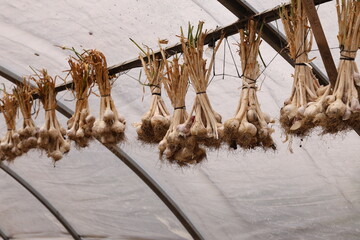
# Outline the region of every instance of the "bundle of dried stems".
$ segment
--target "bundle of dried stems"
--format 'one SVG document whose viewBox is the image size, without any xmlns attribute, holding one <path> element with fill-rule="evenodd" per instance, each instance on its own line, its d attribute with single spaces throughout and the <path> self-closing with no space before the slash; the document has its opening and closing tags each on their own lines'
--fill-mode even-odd
<svg viewBox="0 0 360 240">
<path fill-rule="evenodd" d="M 174 110 L 169 129 L 163 139 L 159 144 L 160 156 L 165 156 L 166 159 L 181 166 L 186 166 L 190 164 L 195 164 L 201 162 L 206 156 L 205 150 L 200 147 L 194 136 L 191 135 L 190 129 L 194 121 L 194 117 L 190 117 L 186 111 L 185 98 L 189 83 L 189 75 L 187 67 L 183 64 L 179 64 L 179 59 L 176 55 L 171 61 L 167 61 L 165 53 L 162 48 L 162 56 L 164 60 L 166 69 L 166 76 L 163 81 L 164 85 L 172 104 Z"/>
<path fill-rule="evenodd" d="M 190 131 L 192 136 L 196 137 L 197 141 L 202 143 L 207 146 L 216 148 L 221 145 L 223 134 L 223 126 L 221 123 L 221 116 L 213 110 L 206 92 L 211 75 L 212 67 L 214 63 L 216 53 L 224 37 L 221 37 L 214 48 L 212 57 L 209 62 L 208 66 L 203 56 L 204 50 L 204 41 L 208 32 L 202 32 L 203 22 L 200 22 L 195 35 L 193 32 L 193 27 L 189 26 L 187 39 L 182 32 L 180 38 L 182 46 L 184 60 L 184 64 L 188 70 L 191 82 L 196 92 L 196 96 L 190 116 L 195 116 L 195 119 Z"/>
<path fill-rule="evenodd" d="M 146 57 L 147 57 L 147 61 L 144 60 L 144 56 L 140 55 L 139 57 L 140 59 L 147 78 L 148 84 L 147 84 L 150 88 L 152 94 L 151 99 L 150 109 L 143 115 L 141 119 L 141 123 L 134 123 L 139 139 L 145 142 L 152 143 L 157 143 L 161 141 L 164 137 L 170 125 L 170 114 L 161 96 L 162 80 L 164 76 L 164 60 L 160 58 L 156 58 L 154 53 L 151 49 L 147 48 Z"/>
<path fill-rule="evenodd" d="M 36 91 L 36 89 L 32 88 L 28 80 L 24 79 L 22 84 L 13 89 L 13 93 L 18 103 L 21 112 L 23 117 L 23 122 L 21 127 L 18 131 L 20 139 L 20 143 L 18 145 L 19 149 L 24 153 L 28 152 L 31 148 L 37 148 L 38 135 L 39 129 L 35 124 L 34 120 L 32 118 L 32 114 L 31 112 L 34 101 L 33 99 L 33 95 Z"/>
<path fill-rule="evenodd" d="M 113 100 L 111 96 L 111 84 L 109 78 L 106 59 L 104 55 L 100 51 L 94 50 L 88 50 L 87 53 L 87 58 L 84 60 L 91 65 L 92 70 L 92 74 L 99 89 L 101 99 L 100 106 L 100 117 L 95 121 L 92 129 L 94 134 L 102 143 L 107 144 L 116 144 L 123 140 L 125 136 L 124 134 L 125 128 L 126 123 L 124 118 L 119 114 L 116 108 Z"/>
<path fill-rule="evenodd" d="M 1 101 L 0 109 L 4 116 L 6 124 L 7 130 L 6 134 L 0 141 L 0 152 L 1 160 L 13 161 L 18 155 L 19 157 L 22 153 L 18 146 L 20 142 L 20 137 L 16 130 L 16 117 L 18 108 L 18 104 L 16 99 L 14 95 L 7 93 L 6 88 L 3 91 L 3 97 L 0 101 Z"/>
<path fill-rule="evenodd" d="M 75 52 L 77 57 L 70 57 L 68 61 L 70 68 L 69 72 L 72 78 L 74 87 L 73 94 L 75 95 L 76 99 L 75 111 L 73 115 L 67 122 L 68 131 L 67 132 L 68 137 L 75 142 L 77 147 L 85 147 L 89 145 L 89 141 L 93 139 L 93 135 L 92 130 L 95 119 L 90 113 L 88 99 L 91 93 L 92 88 L 95 82 L 95 69 L 88 51 L 84 51 L 81 55 Z"/>
<path fill-rule="evenodd" d="M 40 148 L 44 149 L 47 153 L 48 157 L 50 157 L 55 161 L 59 160 L 64 156 L 62 155 L 70 150 L 70 145 L 69 140 L 65 139 L 66 131 L 63 127 L 61 127 L 58 120 L 56 116 L 56 93 L 55 88 L 56 78 L 52 78 L 45 69 L 41 70 L 41 71 L 31 78 L 38 86 L 37 92 L 39 96 L 45 111 L 45 121 L 44 125 L 40 128 L 39 133 L 38 144 Z"/>
<path fill-rule="evenodd" d="M 270 148 L 275 149 L 275 145 L 272 139 L 271 134 L 274 130 L 267 125 L 271 123 L 275 122 L 266 114 L 262 112 L 258 101 L 256 92 L 257 92 L 256 80 L 259 76 L 260 73 L 257 58 L 259 51 L 259 46 L 261 42 L 261 32 L 257 34 L 257 24 L 252 20 L 250 20 L 247 29 L 240 29 L 240 36 L 239 53 L 243 71 L 242 78 L 243 84 L 239 103 L 234 118 L 227 120 L 224 124 L 224 137 L 226 141 L 231 147 L 236 148 L 236 144 L 245 149 L 260 147 L 266 149 Z"/>
<path fill-rule="evenodd" d="M 290 57 L 295 60 L 295 69 L 293 77 L 293 84 L 290 98 L 284 101 L 284 105 L 281 109 L 280 114 L 280 122 L 286 134 L 298 136 L 306 136 L 314 126 L 313 122 L 316 114 L 313 114 L 313 106 L 310 105 L 322 94 L 327 91 L 329 87 L 320 86 L 319 82 L 314 75 L 309 64 L 312 61 L 308 59 L 308 54 L 312 46 L 312 32 L 309 26 L 305 10 L 301 0 L 292 0 L 292 4 L 290 12 L 284 8 L 280 13 L 281 18 L 284 25 L 285 31 L 288 41 L 288 45 Z"/>
<path fill-rule="evenodd" d="M 323 133 L 335 133 L 352 128 L 360 128 L 360 109 L 359 98 L 360 76 L 355 60 L 357 51 L 360 45 L 360 2 L 355 0 L 344 0 L 340 2 L 337 0 L 337 10 L 339 29 L 338 37 L 341 53 L 340 62 L 338 68 L 338 74 L 334 88 L 331 91 L 327 90 L 324 94 L 319 97 L 315 103 L 311 104 L 313 110 L 310 114 L 315 115 L 315 123 L 323 128 Z"/>
</svg>

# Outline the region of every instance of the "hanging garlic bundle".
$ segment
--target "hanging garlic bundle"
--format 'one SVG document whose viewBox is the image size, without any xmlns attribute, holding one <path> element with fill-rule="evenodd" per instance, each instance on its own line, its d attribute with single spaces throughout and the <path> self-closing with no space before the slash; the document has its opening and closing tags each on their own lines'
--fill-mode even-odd
<svg viewBox="0 0 360 240">
<path fill-rule="evenodd" d="M 337 0 L 337 9 L 339 29 L 338 39 L 339 41 L 341 52 L 340 62 L 338 68 L 338 76 L 332 93 L 326 92 L 321 98 L 322 101 L 317 101 L 314 105 L 324 109 L 322 113 L 318 114 L 317 123 L 319 125 L 323 128 L 323 133 L 336 133 L 340 131 L 348 129 L 349 127 L 358 128 L 360 127 L 360 115 L 359 92 L 357 87 L 360 87 L 360 76 L 355 60 L 357 51 L 360 45 L 360 2 L 355 0 L 345 0 L 340 2 Z"/>
<path fill-rule="evenodd" d="M 165 156 L 170 162 L 174 162 L 181 166 L 185 166 L 191 164 L 195 164 L 201 162 L 206 157 L 206 153 L 204 149 L 199 147 L 199 145 L 194 136 L 191 136 L 190 130 L 194 120 L 194 116 L 189 118 L 185 105 L 185 97 L 189 83 L 188 81 L 189 75 L 187 67 L 185 65 L 179 64 L 179 59 L 175 56 L 171 62 L 166 59 L 165 52 L 161 49 L 163 60 L 164 58 L 166 69 L 166 78 L 162 81 L 174 108 L 174 112 L 172 117 L 170 126 L 164 138 L 159 144 L 160 156 Z"/>
<path fill-rule="evenodd" d="M 280 122 L 287 135 L 288 134 L 300 136 L 305 136 L 314 126 L 313 121 L 314 115 L 307 113 L 313 108 L 307 104 L 315 101 L 318 97 L 320 95 L 325 92 L 328 87 L 321 87 L 318 81 L 312 72 L 309 62 L 308 53 L 311 49 L 312 45 L 312 32 L 308 24 L 308 20 L 301 0 L 293 0 L 290 13 L 284 8 L 280 13 L 280 14 L 288 41 L 289 53 L 290 57 L 295 60 L 295 71 L 293 77 L 293 83 L 291 97 L 285 101 L 280 113 Z"/>
<path fill-rule="evenodd" d="M 42 103 L 43 107 L 45 111 L 45 121 L 44 125 L 40 128 L 39 132 L 38 145 L 47 152 L 48 157 L 50 157 L 55 161 L 61 160 L 62 156 L 70 150 L 70 145 L 69 141 L 64 138 L 66 131 L 59 123 L 56 116 L 56 96 L 55 85 L 56 79 L 54 79 L 49 75 L 45 69 L 42 69 L 36 77 L 31 77 L 38 87 L 38 94 Z"/>
<path fill-rule="evenodd" d="M 215 147 L 219 147 L 221 143 L 223 134 L 223 126 L 221 123 L 221 116 L 217 113 L 212 108 L 206 91 L 211 74 L 211 70 L 215 59 L 215 54 L 224 38 L 222 37 L 217 44 L 214 49 L 213 55 L 210 61 L 208 68 L 206 68 L 206 61 L 203 57 L 204 47 L 204 41 L 207 34 L 202 32 L 203 22 L 200 22 L 195 36 L 193 35 L 192 28 L 189 28 L 188 40 L 186 39 L 182 32 L 181 37 L 182 48 L 184 55 L 184 63 L 188 69 L 190 78 L 193 86 L 196 92 L 196 96 L 190 116 L 195 115 L 195 119 L 191 129 L 191 135 L 196 137 L 198 141 L 208 146 Z"/>
<path fill-rule="evenodd" d="M 18 104 L 16 98 L 11 94 L 7 93 L 5 89 L 3 91 L 4 95 L 1 101 L 0 109 L 4 116 L 6 124 L 7 130 L 6 135 L 0 141 L 0 150 L 2 153 L 2 160 L 12 161 L 16 157 L 21 155 L 22 153 L 18 146 L 20 139 L 19 135 L 16 131 L 16 117 L 18 108 Z"/>
<path fill-rule="evenodd" d="M 261 37 L 260 33 L 256 34 L 257 25 L 253 20 L 249 21 L 248 30 L 240 29 L 240 51 L 239 51 L 243 72 L 243 85 L 240 97 L 240 101 L 236 111 L 235 117 L 226 121 L 224 124 L 224 137 L 230 146 L 236 149 L 236 144 L 245 149 L 255 148 L 259 146 L 265 149 L 271 148 L 275 149 L 276 148 L 272 139 L 271 134 L 274 130 L 267 125 L 275 122 L 269 118 L 270 117 L 261 111 L 256 92 L 257 91 L 256 80 L 260 74 L 257 59 Z"/>
<path fill-rule="evenodd" d="M 100 52 L 96 50 L 88 50 L 88 60 L 92 66 L 93 70 L 91 74 L 95 77 L 95 81 L 98 86 L 100 94 L 101 99 L 100 106 L 100 115 L 98 119 L 94 122 L 93 130 L 94 136 L 98 138 L 102 143 L 107 144 L 116 144 L 123 140 L 124 140 L 125 123 L 125 119 L 121 116 L 119 114 L 115 107 L 114 102 L 111 96 L 111 85 L 108 74 L 106 59 L 104 55 Z"/>
<path fill-rule="evenodd" d="M 74 93 L 76 98 L 76 102 L 75 111 L 73 115 L 67 122 L 68 131 L 67 132 L 68 137 L 76 143 L 76 146 L 83 147 L 88 146 L 89 142 L 92 138 L 92 130 L 95 119 L 90 113 L 88 98 L 91 92 L 91 89 L 94 83 L 94 79 L 93 66 L 86 61 L 89 57 L 87 51 L 78 56 L 78 58 L 71 57 L 68 61 L 70 68 L 70 73 L 72 77 L 74 88 Z"/>
<path fill-rule="evenodd" d="M 24 153 L 28 152 L 30 149 L 38 147 L 37 146 L 39 128 L 35 124 L 33 120 L 31 115 L 31 111 L 33 104 L 33 94 L 35 91 L 30 85 L 28 81 L 24 78 L 23 84 L 17 87 L 12 91 L 17 101 L 23 117 L 23 121 L 22 126 L 18 131 L 20 139 L 20 143 L 18 145 L 19 149 Z"/>
<path fill-rule="evenodd" d="M 149 84 L 152 94 L 150 108 L 147 113 L 144 114 L 141 119 L 141 123 L 134 123 L 139 139 L 145 142 L 153 143 L 157 143 L 161 141 L 164 137 L 170 125 L 170 115 L 161 96 L 161 87 L 163 75 L 164 63 L 163 59 L 157 59 L 153 53 L 151 55 L 149 47 L 146 54 L 147 62 L 145 62 L 144 57 L 140 55 L 139 57 L 142 63 L 143 68 L 146 74 L 147 80 Z"/>
</svg>

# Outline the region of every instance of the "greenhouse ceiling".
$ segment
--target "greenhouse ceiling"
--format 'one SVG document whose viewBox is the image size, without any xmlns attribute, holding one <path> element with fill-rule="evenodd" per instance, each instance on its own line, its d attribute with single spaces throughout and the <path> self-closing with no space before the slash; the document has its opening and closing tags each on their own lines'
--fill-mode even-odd
<svg viewBox="0 0 360 240">
<path fill-rule="evenodd" d="M 96 49 L 105 54 L 110 70 L 125 64 L 126 68 L 116 71 L 117 76 L 113 81 L 111 94 L 118 112 L 126 119 L 125 140 L 116 145 L 105 145 L 95 139 L 85 148 L 76 147 L 72 142 L 70 151 L 55 163 L 44 151 L 33 149 L 9 162 L 1 162 L 0 181 L 0 238 L 28 240 L 43 239 L 59 240 L 72 239 L 165 239 L 359 239 L 360 203 L 360 164 L 357 150 L 360 143 L 359 135 L 351 129 L 334 134 L 323 134 L 317 128 L 306 136 L 288 138 L 280 124 L 280 110 L 291 93 L 294 67 L 286 57 L 286 45 L 281 52 L 269 44 L 265 34 L 259 50 L 260 75 L 257 80 L 257 95 L 262 110 L 274 119 L 272 138 L 277 150 L 257 148 L 249 150 L 231 148 L 225 143 L 219 148 L 206 148 L 206 158 L 201 163 L 182 167 L 159 158 L 158 144 L 148 144 L 138 140 L 135 125 L 148 110 L 152 96 L 149 87 L 139 84 L 147 79 L 140 64 L 126 65 L 136 60 L 141 52 L 134 42 L 144 49 L 150 46 L 155 52 L 159 50 L 158 40 L 168 40 L 167 47 L 180 44 L 181 26 L 185 31 L 190 23 L 196 26 L 200 20 L 204 22 L 204 29 L 216 31 L 232 26 L 236 29 L 237 15 L 225 6 L 227 1 L 186 0 L 182 1 L 124 1 L 34 1 L 21 0 L 17 1 L 0 1 L 0 53 L 0 80 L 6 90 L 11 93 L 15 83 L 43 68 L 54 78 L 57 74 L 56 86 L 71 82 L 71 77 L 67 77 L 69 56 L 76 56 L 72 50 Z M 237 33 L 227 35 L 218 49 L 206 92 L 212 106 L 222 117 L 223 122 L 234 117 L 242 88 L 242 70 L 238 49 L 240 37 Z M 341 58 L 337 36 L 338 26 L 335 0 L 317 5 L 317 11 L 336 66 Z M 72 92 L 63 88 L 57 95 L 57 117 L 61 125 L 66 127 L 67 121 L 75 110 L 75 98 Z M 277 8 L 283 1 L 239 1 L 232 2 L 245 4 L 258 13 Z M 326 70 L 315 41 L 309 55 L 312 67 L 327 80 Z M 89 100 L 91 115 L 98 117 L 100 110 L 100 92 L 95 89 Z M 189 85 L 184 106 L 189 112 L 199 92 Z M 269 22 L 277 37 L 285 37 L 283 24 L 280 19 Z M 34 120 L 39 128 L 44 124 L 46 112 L 36 103 L 41 109 Z M 209 63 L 212 57 L 212 47 L 204 46 L 204 55 Z M 165 105 L 173 112 L 170 100 L 163 89 L 162 96 Z M 8 128 L 4 117 L 0 117 L 3 138 Z M 22 117 L 17 117 L 15 121 L 18 128 L 22 126 Z M 359 56 L 352 61 L 359 66 Z"/>
</svg>

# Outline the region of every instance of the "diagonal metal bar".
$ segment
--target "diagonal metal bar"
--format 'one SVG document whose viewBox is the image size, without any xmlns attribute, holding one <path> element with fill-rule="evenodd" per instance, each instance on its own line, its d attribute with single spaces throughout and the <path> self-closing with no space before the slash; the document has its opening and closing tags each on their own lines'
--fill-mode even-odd
<svg viewBox="0 0 360 240">
<path fill-rule="evenodd" d="M 2 240 L 10 240 L 8 236 L 0 229 L 0 237 L 4 239 Z"/>
<path fill-rule="evenodd" d="M 290 4 L 279 6 L 261 13 L 257 13 L 253 8 L 246 4 L 247 5 L 239 5 L 243 10 L 246 6 L 248 10 L 244 13 L 240 12 L 239 15 L 234 13 L 239 19 L 239 20 L 231 24 L 208 33 L 208 34 L 204 42 L 205 45 L 217 40 L 223 35 L 227 37 L 238 33 L 238 30 L 246 26 L 249 19 L 252 18 L 258 21 L 264 22 L 265 24 L 273 21 L 279 18 L 279 10 L 282 8 L 289 8 Z M 269 33 L 269 37 L 267 37 L 270 45 L 294 67 L 294 63 L 283 49 L 287 44 L 287 43 L 283 35 L 278 33 L 271 25 L 268 25 Z M 142 67 L 141 62 L 138 57 L 128 61 L 112 66 L 108 68 L 109 75 L 113 75 L 133 68 Z M 177 53 L 181 53 L 182 51 L 180 42 L 172 46 L 165 48 L 167 58 Z M 314 71 L 321 83 L 325 84 L 329 83 L 326 77 L 313 63 Z M 57 92 L 72 88 L 72 82 L 69 82 L 61 85 L 55 88 Z M 332 0 L 314 0 L 316 5 L 331 1 Z M 234 3 L 240 1 L 228 0 L 229 1 L 219 0 L 219 2 L 225 2 Z M 157 57 L 161 57 L 160 51 L 153 52 Z M 229 7 L 229 9 L 236 9 L 236 4 L 235 7 Z M 275 42 L 274 44 L 270 44 L 270 40 Z"/>
<path fill-rule="evenodd" d="M 75 240 L 81 240 L 80 236 L 70 224 L 53 205 L 34 188 L 24 179 L 14 171 L 8 167 L 3 163 L 0 163 L 0 168 L 12 177 L 26 189 L 45 206 L 55 217 L 65 228 L 69 233 Z"/>
<path fill-rule="evenodd" d="M 324 64 L 329 80 L 331 84 L 331 87 L 334 87 L 336 82 L 337 76 L 337 70 L 326 38 L 314 3 L 312 0 L 302 0 L 303 5 L 307 14 L 310 24 L 314 34 L 315 39 L 319 49 L 320 54 Z"/>
<path fill-rule="evenodd" d="M 287 45 L 287 41 L 284 35 L 269 23 L 265 23 L 262 27 L 262 38 L 275 50 L 290 64 L 294 67 L 294 61 L 290 57 L 287 51 L 284 51 L 284 49 Z M 248 18 L 255 15 L 259 14 L 256 9 L 246 2 L 241 0 L 217 0 L 237 17 L 240 19 Z M 314 63 L 310 63 L 313 69 L 314 73 L 319 80 L 321 84 L 326 85 L 329 83 L 328 79 L 322 72 Z M 332 0 L 321 1 L 317 1 L 309 0 L 310 1 L 317 5 L 327 2 Z M 289 8 L 289 4 L 284 6 Z"/>
<path fill-rule="evenodd" d="M 152 190 L 169 209 L 176 217 L 184 227 L 195 240 L 203 240 L 204 238 L 191 221 L 172 198 L 165 191 L 141 166 L 137 164 L 137 162 L 117 146 L 111 146 L 103 144 L 107 149 L 111 151 L 114 155 L 122 161 Z M 6 78 L 12 82 L 16 84 L 22 84 L 22 79 L 17 75 L 0 66 L 0 75 Z M 69 118 L 73 115 L 73 111 L 68 108 L 64 105 L 58 101 L 57 106 L 57 110 L 63 115 L 68 118 Z M 3 166 L 11 171 L 11 170 L 1 163 L 0 167 L 4 170 Z M 22 184 L 27 184 L 31 188 L 31 187 L 24 179 Z M 45 203 L 50 204 L 45 198 Z"/>
</svg>

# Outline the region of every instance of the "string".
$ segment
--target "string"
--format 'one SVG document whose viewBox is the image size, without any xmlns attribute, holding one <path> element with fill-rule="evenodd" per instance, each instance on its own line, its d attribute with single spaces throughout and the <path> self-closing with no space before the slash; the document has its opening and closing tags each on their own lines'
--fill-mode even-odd
<svg viewBox="0 0 360 240">
<path fill-rule="evenodd" d="M 225 74 L 224 76 L 225 70 L 225 64 L 226 50 L 226 41 L 224 42 L 224 46 L 223 61 L 223 75 L 222 79 L 224 79 L 224 78 Z"/>
</svg>

